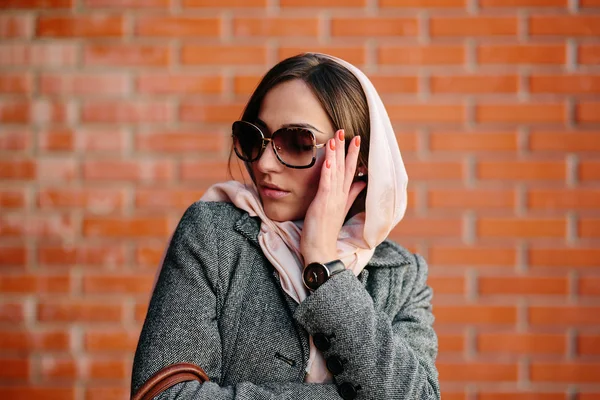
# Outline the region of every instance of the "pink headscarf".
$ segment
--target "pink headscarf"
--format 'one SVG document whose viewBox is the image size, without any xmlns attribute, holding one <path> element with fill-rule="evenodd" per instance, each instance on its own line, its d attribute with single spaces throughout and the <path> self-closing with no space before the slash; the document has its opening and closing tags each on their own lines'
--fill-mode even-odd
<svg viewBox="0 0 600 400">
<path fill-rule="evenodd" d="M 329 58 L 345 67 L 354 74 L 361 84 L 367 99 L 370 116 L 370 135 L 368 169 L 368 183 L 365 207 L 365 211 L 354 216 L 344 224 L 338 237 L 337 246 L 338 258 L 357 276 L 371 259 L 376 246 L 385 240 L 392 229 L 403 217 L 407 204 L 407 194 L 406 190 L 408 179 L 391 123 L 381 99 L 369 79 L 357 68 L 345 61 L 331 56 L 318 54 Z M 299 249 L 303 222 L 276 222 L 269 219 L 266 215 L 254 185 L 247 186 L 235 181 L 230 181 L 217 184 L 209 188 L 201 200 L 231 202 L 237 207 L 248 212 L 250 216 L 258 216 L 262 222 L 258 240 L 266 258 L 271 262 L 279 275 L 283 290 L 299 304 L 309 295 L 302 282 L 303 258 Z M 314 345 L 311 336 L 309 362 L 307 368 L 306 382 L 320 383 L 331 381 L 331 376 L 325 366 L 325 362 L 321 353 Z"/>
</svg>

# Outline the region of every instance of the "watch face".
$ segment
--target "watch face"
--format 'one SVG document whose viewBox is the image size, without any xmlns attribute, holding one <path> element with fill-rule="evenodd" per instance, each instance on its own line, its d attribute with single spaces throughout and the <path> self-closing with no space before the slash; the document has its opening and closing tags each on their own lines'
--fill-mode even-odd
<svg viewBox="0 0 600 400">
<path fill-rule="evenodd" d="M 319 286 L 325 282 L 328 276 L 326 268 L 322 265 L 317 263 L 313 263 L 308 265 L 304 270 L 303 279 L 305 284 L 308 288 L 312 290 L 316 290 Z"/>
</svg>

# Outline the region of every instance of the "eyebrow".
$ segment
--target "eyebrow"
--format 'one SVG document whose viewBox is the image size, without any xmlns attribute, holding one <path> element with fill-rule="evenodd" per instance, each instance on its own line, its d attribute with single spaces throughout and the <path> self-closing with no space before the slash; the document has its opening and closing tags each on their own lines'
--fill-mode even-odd
<svg viewBox="0 0 600 400">
<path fill-rule="evenodd" d="M 285 124 L 280 127 L 283 128 L 302 128 L 312 130 L 323 134 L 325 133 L 321 131 L 312 125 L 307 123 L 291 123 L 289 124 Z M 261 119 L 257 118 L 255 122 L 263 127 L 268 129 L 268 128 L 267 124 L 263 121 Z"/>
</svg>

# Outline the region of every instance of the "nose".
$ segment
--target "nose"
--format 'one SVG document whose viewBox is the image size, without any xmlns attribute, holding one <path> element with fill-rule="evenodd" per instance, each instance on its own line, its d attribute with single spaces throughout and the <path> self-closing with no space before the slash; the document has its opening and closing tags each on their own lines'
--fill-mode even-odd
<svg viewBox="0 0 600 400">
<path fill-rule="evenodd" d="M 269 142 L 260 157 L 256 162 L 257 169 L 263 173 L 275 172 L 280 171 L 283 166 L 279 161 L 275 153 L 271 142 Z"/>
</svg>

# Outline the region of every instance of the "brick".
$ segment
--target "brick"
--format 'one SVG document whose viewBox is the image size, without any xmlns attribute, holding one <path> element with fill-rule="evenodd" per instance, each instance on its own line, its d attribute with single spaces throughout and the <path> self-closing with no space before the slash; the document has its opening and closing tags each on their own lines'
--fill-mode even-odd
<svg viewBox="0 0 600 400">
<path fill-rule="evenodd" d="M 108 268 L 112 268 L 124 265 L 126 261 L 126 251 L 122 244 L 118 243 L 110 244 L 86 244 L 80 243 L 76 246 L 69 246 L 46 244 L 39 244 L 38 249 L 37 256 L 39 264 L 49 266 L 71 266 L 75 265 L 88 266 L 104 266 Z"/>
<path fill-rule="evenodd" d="M 10 15 L 0 15 L 0 38 L 26 38 L 31 36 L 32 26 L 32 16 L 26 15 Z"/>
<path fill-rule="evenodd" d="M 429 146 L 431 151 L 447 151 L 466 152 L 470 151 L 479 152 L 497 152 L 501 151 L 510 152 L 516 152 L 518 149 L 518 138 L 516 132 L 470 132 L 440 131 L 433 130 L 429 135 Z"/>
<path fill-rule="evenodd" d="M 206 190 L 182 189 L 168 189 L 170 190 L 158 189 L 141 188 L 136 190 L 135 197 L 135 205 L 136 209 L 185 209 L 191 204 L 199 200 Z"/>
<path fill-rule="evenodd" d="M 73 181 L 79 178 L 79 170 L 80 168 L 77 159 L 64 157 L 65 158 L 60 158 L 38 159 L 38 180 L 45 182 L 68 182 Z"/>
<path fill-rule="evenodd" d="M 467 396 L 466 392 L 451 392 L 447 390 L 444 393 L 444 400 L 467 400 Z"/>
<path fill-rule="evenodd" d="M 426 124 L 447 123 L 463 123 L 466 119 L 466 114 L 465 107 L 460 104 L 435 104 L 431 103 L 423 104 L 392 104 L 388 103 L 386 106 L 389 116 L 392 122 L 412 123 Z"/>
<path fill-rule="evenodd" d="M 515 306 L 483 305 L 454 305 L 438 304 L 435 306 L 436 312 L 436 324 L 462 324 L 485 325 L 513 325 L 516 323 L 517 311 Z"/>
<path fill-rule="evenodd" d="M 222 76 L 212 75 L 201 76 L 197 74 L 178 74 L 170 73 L 166 74 L 146 73 L 139 76 L 136 81 L 137 92 L 147 94 L 218 94 L 222 92 L 224 84 Z"/>
<path fill-rule="evenodd" d="M 69 38 L 76 37 L 90 38 L 117 37 L 123 36 L 124 32 L 124 24 L 123 17 L 119 16 L 94 16 L 61 17 L 47 16 L 39 16 L 37 22 L 36 35 L 39 37 Z"/>
<path fill-rule="evenodd" d="M 566 108 L 564 103 L 529 103 L 507 104 L 480 104 L 475 107 L 475 118 L 477 122 L 484 123 L 524 124 L 549 123 L 566 123 Z"/>
<path fill-rule="evenodd" d="M 464 276 L 433 276 L 428 279 L 428 285 L 432 287 L 436 295 L 443 295 L 445 294 L 450 295 L 454 294 L 456 295 L 465 294 L 466 290 L 466 284 Z"/>
<path fill-rule="evenodd" d="M 600 16 L 594 15 L 573 15 L 569 16 L 561 15 L 538 15 L 536 16 L 531 16 L 529 20 L 529 33 L 534 36 L 538 35 L 549 36 L 587 36 L 592 37 L 600 35 Z"/>
<path fill-rule="evenodd" d="M 308 37 L 316 38 L 319 34 L 319 22 L 318 18 L 299 18 L 265 17 L 259 18 L 233 18 L 233 32 L 234 36 L 239 38 L 248 37 Z"/>
<path fill-rule="evenodd" d="M 592 65 L 600 63 L 600 45 L 596 44 L 580 44 L 578 48 L 577 59 L 577 63 L 584 65 Z"/>
<path fill-rule="evenodd" d="M 135 305 L 134 312 L 134 317 L 135 321 L 139 322 L 143 322 L 146 316 L 148 308 L 148 304 L 146 303 L 138 303 Z"/>
<path fill-rule="evenodd" d="M 170 62 L 170 51 L 168 46 L 162 45 L 113 44 L 85 44 L 83 56 L 83 62 L 85 66 L 92 66 L 133 67 L 152 66 L 156 67 L 163 66 L 167 66 Z"/>
<path fill-rule="evenodd" d="M 600 277 L 592 276 L 584 276 L 579 278 L 578 285 L 578 291 L 580 295 L 585 296 L 600 296 Z"/>
<path fill-rule="evenodd" d="M 591 102 L 581 101 L 576 105 L 575 116 L 575 120 L 580 123 L 600 123 L 600 102 Z"/>
<path fill-rule="evenodd" d="M 313 7 L 317 8 L 330 7 L 342 7 L 346 8 L 357 7 L 365 7 L 367 3 L 367 0 L 280 0 L 279 3 L 280 7 L 286 8 L 287 7 Z"/>
<path fill-rule="evenodd" d="M 15 385 L 0 387 L 0 398 L 16 400 L 36 399 L 53 400 L 76 400 L 76 389 L 73 387 L 61 387 L 34 385 L 28 382 L 25 386 Z"/>
<path fill-rule="evenodd" d="M 73 5 L 73 0 L 5 0 L 1 3 L 0 8 L 18 8 L 25 9 L 48 8 L 71 8 Z"/>
<path fill-rule="evenodd" d="M 235 94 L 241 94 L 248 95 L 252 94 L 257 87 L 263 77 L 259 75 L 239 75 L 234 77 L 233 85 Z"/>
<path fill-rule="evenodd" d="M 544 151 L 561 153 L 568 152 L 600 152 L 600 131 L 596 132 L 592 132 L 570 131 L 566 132 L 554 131 L 537 131 L 535 130 L 529 133 L 529 141 L 528 146 L 531 151 Z"/>
<path fill-rule="evenodd" d="M 465 349 L 465 344 L 466 340 L 464 334 L 446 334 L 438 332 L 438 338 L 439 352 L 440 354 L 449 353 L 462 353 Z"/>
<path fill-rule="evenodd" d="M 22 246 L 16 245 L 2 245 L 0 248 L 0 266 L 4 267 L 13 266 L 26 266 L 28 263 L 27 248 Z"/>
<path fill-rule="evenodd" d="M 520 392 L 516 393 L 512 392 L 481 392 L 481 390 L 478 394 L 478 400 L 502 400 L 506 399 L 517 400 L 565 400 L 565 393 L 550 393 L 528 392 Z"/>
<path fill-rule="evenodd" d="M 406 155 L 412 152 L 416 152 L 419 148 L 419 134 L 415 131 L 401 131 L 402 127 L 396 127 L 395 130 L 395 135 L 399 146 L 402 150 L 402 154 Z"/>
<path fill-rule="evenodd" d="M 379 47 L 377 56 L 379 64 L 384 65 L 406 65 L 410 66 L 433 65 L 457 65 L 464 64 L 466 60 L 466 51 L 463 45 L 437 45 L 431 45 L 413 46 L 409 45 L 399 46 L 383 45 Z"/>
<path fill-rule="evenodd" d="M 6 161 L 0 160 L 0 178 L 5 179 L 32 180 L 37 176 L 37 170 L 36 165 L 33 161 L 27 160 L 14 160 Z"/>
<path fill-rule="evenodd" d="M 7 123 L 30 123 L 38 125 L 67 122 L 67 104 L 59 101 L 43 99 L 29 101 L 27 100 L 10 100 L 0 103 L 0 122 Z"/>
<path fill-rule="evenodd" d="M 600 189 L 530 189 L 527 193 L 527 208 L 535 210 L 596 210 L 600 202 Z"/>
<path fill-rule="evenodd" d="M 32 93 L 33 87 L 32 82 L 32 78 L 31 74 L 23 73 L 14 73 L 4 72 L 2 76 L 0 76 L 0 93 L 5 94 L 28 94 Z"/>
<path fill-rule="evenodd" d="M 431 265 L 448 267 L 452 266 L 463 267 L 512 267 L 516 265 L 516 252 L 514 248 L 510 247 L 489 247 L 479 246 L 475 247 L 434 245 L 430 247 L 428 261 Z"/>
<path fill-rule="evenodd" d="M 177 17 L 157 17 L 151 16 L 149 17 L 138 17 L 135 27 L 135 35 L 145 37 L 167 37 L 182 38 L 191 37 L 195 38 L 200 37 L 216 38 L 220 36 L 221 32 L 221 22 L 220 18 Z"/>
<path fill-rule="evenodd" d="M 361 65 L 366 63 L 366 51 L 364 47 L 360 46 L 351 47 L 347 46 L 330 46 L 317 45 L 309 47 L 312 52 L 327 54 L 340 58 L 354 65 Z M 284 43 L 278 48 L 277 57 L 279 61 L 290 57 L 296 55 L 306 52 L 306 47 L 294 46 Z M 302 1 L 303 5 L 306 2 Z"/>
<path fill-rule="evenodd" d="M 568 7 L 568 0 L 479 0 L 479 6 L 483 8 L 510 7 Z"/>
<path fill-rule="evenodd" d="M 429 32 L 432 37 L 461 37 L 466 36 L 470 37 L 501 36 L 513 36 L 517 34 L 518 28 L 518 22 L 516 17 L 488 17 L 484 16 L 470 17 L 439 17 L 433 16 L 429 22 Z"/>
<path fill-rule="evenodd" d="M 84 0 L 84 3 L 87 8 L 114 8 L 121 9 L 125 8 L 132 9 L 168 9 L 171 3 L 171 0 Z"/>
<path fill-rule="evenodd" d="M 379 0 L 379 8 L 448 8 L 465 8 L 467 1 L 465 0 Z"/>
<path fill-rule="evenodd" d="M 139 332 L 134 332 L 122 330 L 116 330 L 97 329 L 85 331 L 84 340 L 84 347 L 87 352 L 123 352 L 132 353 L 135 351 L 139 337 Z"/>
<path fill-rule="evenodd" d="M 263 8 L 267 6 L 267 0 L 182 0 L 183 7 L 202 8 Z"/>
<path fill-rule="evenodd" d="M 400 37 L 407 36 L 414 37 L 418 35 L 419 31 L 419 24 L 417 18 L 386 18 L 382 17 L 358 18 L 337 18 L 333 17 L 331 21 L 331 35 L 334 37 Z"/>
<path fill-rule="evenodd" d="M 137 273 L 135 274 L 114 274 L 110 275 L 102 274 L 88 274 L 83 277 L 83 292 L 86 294 L 144 294 L 151 295 L 154 278 L 153 274 L 143 275 Z"/>
<path fill-rule="evenodd" d="M 30 109 L 30 105 L 28 101 L 20 100 L 5 100 L 0 103 L 0 123 L 25 123 L 29 122 L 31 110 Z"/>
<path fill-rule="evenodd" d="M 577 350 L 578 355 L 593 355 L 597 356 L 600 355 L 600 334 L 580 334 L 577 338 L 577 345 L 576 343 Z"/>
<path fill-rule="evenodd" d="M 103 383 L 97 387 L 92 384 L 87 384 L 85 392 L 85 400 L 116 400 L 125 399 L 130 397 L 130 389 L 128 385 L 111 387 L 106 384 L 107 383 Z"/>
<path fill-rule="evenodd" d="M 77 299 L 68 301 L 41 301 L 37 307 L 38 322 L 84 322 L 88 323 L 103 322 L 121 322 L 123 314 L 123 305 L 119 303 L 110 303 L 105 300 L 101 301 L 82 299 Z"/>
<path fill-rule="evenodd" d="M 166 237 L 170 232 L 168 225 L 168 219 L 165 217 L 152 216 L 154 217 L 92 217 L 84 217 L 82 224 L 82 229 L 84 237 L 125 238 L 160 237 Z"/>
<path fill-rule="evenodd" d="M 419 80 L 417 76 L 404 76 L 394 75 L 390 76 L 378 75 L 372 75 L 369 77 L 379 94 L 392 94 L 409 93 L 416 94 L 419 90 Z"/>
<path fill-rule="evenodd" d="M 124 190 L 116 188 L 44 188 L 39 190 L 37 197 L 37 204 L 40 209 L 49 209 L 53 210 L 65 208 L 66 209 L 81 209 L 89 211 L 96 215 L 101 214 L 107 214 L 123 210 L 126 198 L 126 194 Z"/>
<path fill-rule="evenodd" d="M 126 148 L 127 142 L 127 131 L 123 128 L 80 128 L 76 130 L 60 127 L 58 128 L 49 128 L 38 133 L 38 145 L 40 150 L 51 152 L 68 152 L 79 151 L 88 154 L 95 152 L 115 152 L 120 153 Z"/>
<path fill-rule="evenodd" d="M 580 0 L 579 3 L 579 7 L 600 7 L 600 1 L 598 0 Z"/>
<path fill-rule="evenodd" d="M 515 192 L 511 190 L 491 189 L 430 189 L 427 196 L 427 205 L 429 209 L 450 209 L 463 210 L 467 209 L 486 210 L 510 210 L 514 209 L 516 202 L 516 197 Z"/>
<path fill-rule="evenodd" d="M 227 147 L 228 142 L 223 134 L 212 132 L 203 132 L 188 130 L 177 130 L 173 131 L 158 131 L 138 134 L 135 138 L 135 147 L 138 152 L 173 153 L 184 153 L 188 152 L 197 153 L 206 153 L 215 154 L 222 153 Z"/>
<path fill-rule="evenodd" d="M 578 222 L 578 233 L 579 237 L 584 238 L 600 238 L 600 218 L 580 218 Z"/>
<path fill-rule="evenodd" d="M 115 380 L 121 380 L 127 378 L 130 371 L 126 362 L 121 358 L 108 358 L 104 356 L 101 358 L 97 358 L 91 357 L 83 360 L 82 364 L 83 376 L 91 380 L 106 380 L 110 379 Z"/>
<path fill-rule="evenodd" d="M 580 363 L 565 362 L 561 363 L 543 362 L 532 362 L 530 365 L 530 378 L 532 382 L 548 382 L 557 383 L 561 382 L 568 383 L 597 383 L 600 375 L 600 363 Z"/>
<path fill-rule="evenodd" d="M 96 122 L 109 123 L 140 123 L 167 122 L 172 119 L 171 110 L 169 104 L 164 101 L 152 101 L 133 103 L 130 101 L 88 101 L 82 107 L 82 113 L 81 115 L 83 122 L 92 123 Z"/>
<path fill-rule="evenodd" d="M 581 161 L 579 165 L 578 171 L 579 181 L 589 181 L 600 180 L 600 162 L 594 161 Z"/>
<path fill-rule="evenodd" d="M 128 88 L 128 77 L 124 74 L 94 74 L 84 73 L 70 74 L 62 73 L 58 74 L 46 73 L 41 73 L 39 80 L 39 89 L 40 93 L 48 95 L 104 95 L 121 96 L 127 94 Z"/>
<path fill-rule="evenodd" d="M 27 352 L 36 351 L 66 351 L 70 350 L 71 336 L 68 331 L 54 330 L 42 330 L 38 329 L 32 330 L 18 328 L 16 329 L 4 329 L 0 330 L 0 341 L 3 345 L 3 349 L 11 351 Z"/>
<path fill-rule="evenodd" d="M 517 75 L 471 75 L 467 76 L 463 75 L 439 75 L 430 77 L 430 89 L 433 94 L 463 94 L 470 93 L 474 94 L 497 93 L 517 93 L 519 84 Z"/>
<path fill-rule="evenodd" d="M 523 44 L 519 45 L 499 44 L 481 44 L 476 47 L 477 63 L 482 64 L 521 64 L 544 65 L 560 65 L 566 63 L 566 46 L 563 44 Z"/>
<path fill-rule="evenodd" d="M 567 350 L 567 337 L 563 334 L 527 333 L 500 332 L 498 333 L 481 333 L 477 336 L 476 343 L 476 348 L 479 353 L 493 353 L 507 355 L 533 355 L 546 354 L 565 355 Z"/>
<path fill-rule="evenodd" d="M 0 66 L 23 67 L 42 67 L 46 68 L 74 66 L 77 62 L 77 49 L 75 44 L 61 43 L 42 43 L 28 44 L 8 43 L 6 44 L 0 44 Z"/>
<path fill-rule="evenodd" d="M 230 124 L 241 117 L 245 104 L 237 103 L 218 103 L 198 102 L 193 100 L 189 101 L 183 101 L 181 102 L 179 110 L 179 120 L 186 122 L 196 122 L 219 123 Z"/>
<path fill-rule="evenodd" d="M 30 294 L 52 294 L 69 293 L 71 285 L 71 278 L 67 275 L 55 275 L 18 273 L 20 274 L 4 274 L 0 283 L 0 292 L 5 293 Z"/>
<path fill-rule="evenodd" d="M 438 362 L 436 365 L 438 369 L 440 382 L 516 382 L 518 378 L 518 365 L 510 363 L 484 363 L 480 362 L 464 363 L 458 363 Z"/>
<path fill-rule="evenodd" d="M 135 251 L 135 261 L 136 265 L 147 266 L 154 268 L 158 266 L 162 258 L 163 254 L 165 250 L 163 249 L 167 246 L 167 242 L 157 246 L 151 245 L 138 245 Z M 187 203 L 186 205 L 182 206 L 182 208 L 186 208 L 192 203 Z"/>
<path fill-rule="evenodd" d="M 529 78 L 529 90 L 533 93 L 571 94 L 592 94 L 600 92 L 600 76 L 592 75 L 558 75 L 534 75 Z"/>
<path fill-rule="evenodd" d="M 25 309 L 23 303 L 11 302 L 0 302 L 0 322 L 20 323 L 24 322 L 25 317 Z"/>
<path fill-rule="evenodd" d="M 181 62 L 185 65 L 211 65 L 215 66 L 228 65 L 237 65 L 246 67 L 250 65 L 266 65 L 267 59 L 266 47 L 262 46 L 235 46 L 227 45 L 211 46 L 205 45 L 183 44 L 181 52 Z"/>
<path fill-rule="evenodd" d="M 564 162 L 546 161 L 478 161 L 476 168 L 477 179 L 488 180 L 519 181 L 561 181 L 566 179 L 566 166 Z"/>
<path fill-rule="evenodd" d="M 8 189 L 0 189 L 0 209 L 15 209 L 24 208 L 26 203 L 26 193 L 24 189 Z"/>
<path fill-rule="evenodd" d="M 515 218 L 495 218 L 490 217 L 478 219 L 476 223 L 476 229 L 478 237 L 511 238 L 562 238 L 566 236 L 567 225 L 565 219 L 553 219 Z"/>
<path fill-rule="evenodd" d="M 45 355 L 38 359 L 38 366 L 42 380 L 49 381 L 61 380 L 69 382 L 73 382 L 77 377 L 81 375 L 80 370 L 78 367 L 76 359 L 70 355 Z"/>
<path fill-rule="evenodd" d="M 441 218 L 430 217 L 426 218 L 404 218 L 400 224 L 390 234 L 392 240 L 403 241 L 400 239 L 405 239 L 409 237 L 433 238 L 438 237 L 460 237 L 462 233 L 462 221 L 458 218 Z"/>
<path fill-rule="evenodd" d="M 179 173 L 181 180 L 186 181 L 213 181 L 215 182 L 227 179 L 227 165 L 226 161 L 210 161 L 182 161 Z"/>
<path fill-rule="evenodd" d="M 0 359 L 0 365 L 2 365 L 2 368 L 0 368 L 0 379 L 5 380 L 9 380 L 13 381 L 15 380 L 20 381 L 29 379 L 31 374 L 31 364 L 28 358 L 24 357 L 16 357 L 2 356 Z"/>
<path fill-rule="evenodd" d="M 568 268 L 581 267 L 596 267 L 600 266 L 600 249 L 588 248 L 563 248 L 541 247 L 529 248 L 528 258 L 530 266 L 535 267 L 564 267 Z"/>
<path fill-rule="evenodd" d="M 30 129 L 26 128 L 18 127 L 20 128 L 15 127 L 13 128 L 8 128 L 4 129 L 0 128 L 0 151 L 24 151 L 30 149 L 33 141 L 33 134 Z"/>
<path fill-rule="evenodd" d="M 405 166 L 411 178 L 417 181 L 442 180 L 460 180 L 463 178 L 464 170 L 462 163 L 458 162 L 420 161 L 406 161 Z"/>
<path fill-rule="evenodd" d="M 561 295 L 566 296 L 569 291 L 569 283 L 567 277 L 553 276 L 540 277 L 536 276 L 480 276 L 478 282 L 478 290 L 481 295 L 507 295 L 511 296 L 518 295 Z"/>
<path fill-rule="evenodd" d="M 0 216 L 0 236 L 13 237 L 20 237 L 27 236 L 39 238 L 61 237 L 64 238 L 73 238 L 77 228 L 73 218 L 67 215 L 52 214 L 46 215 L 39 215 L 27 213 L 25 214 L 9 214 Z"/>
<path fill-rule="evenodd" d="M 594 326 L 600 324 L 600 308 L 591 306 L 583 306 L 530 306 L 528 311 L 529 317 L 529 322 L 531 325 L 552 326 L 558 326 L 563 327 L 567 325 L 572 326 Z"/>
<path fill-rule="evenodd" d="M 170 160 L 164 160 L 155 159 L 151 160 L 141 160 L 137 161 L 117 160 L 110 161 L 108 160 L 88 161 L 83 163 L 83 176 L 85 180 L 108 181 L 140 181 L 145 182 L 170 181 L 174 176 L 174 166 Z"/>
</svg>

